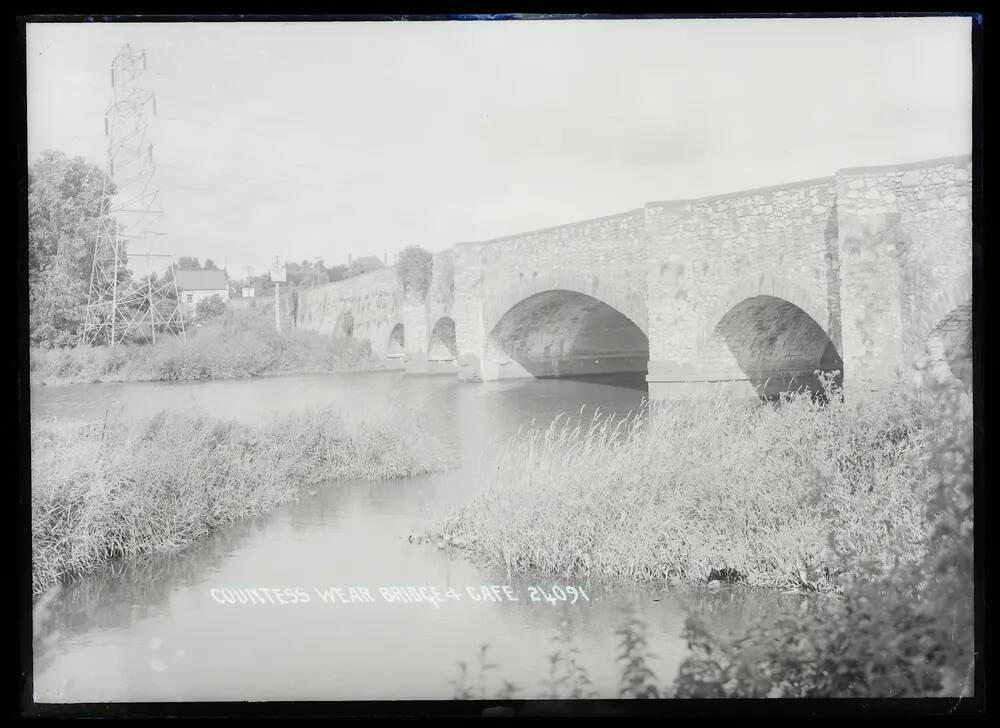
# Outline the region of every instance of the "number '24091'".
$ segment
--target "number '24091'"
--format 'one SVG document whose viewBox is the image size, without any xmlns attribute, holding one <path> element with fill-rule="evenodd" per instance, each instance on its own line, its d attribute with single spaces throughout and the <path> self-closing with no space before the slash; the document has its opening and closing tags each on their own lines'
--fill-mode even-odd
<svg viewBox="0 0 1000 728">
<path fill-rule="evenodd" d="M 590 602 L 590 598 L 581 587 L 568 586 L 564 587 L 555 585 L 548 589 L 540 587 L 528 587 L 528 594 L 531 601 L 536 602 L 548 602 L 553 605 L 562 602 L 571 604 L 575 604 L 579 599 Z"/>
</svg>

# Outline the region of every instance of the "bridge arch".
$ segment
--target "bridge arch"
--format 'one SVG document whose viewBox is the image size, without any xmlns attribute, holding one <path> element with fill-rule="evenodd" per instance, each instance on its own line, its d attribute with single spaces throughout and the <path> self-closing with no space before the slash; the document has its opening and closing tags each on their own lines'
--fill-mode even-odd
<svg viewBox="0 0 1000 728">
<path fill-rule="evenodd" d="M 646 372 L 649 353 L 649 343 L 645 331 L 634 321 L 609 303 L 579 291 L 566 289 L 551 289 L 532 294 L 516 302 L 500 315 L 489 331 L 485 349 L 483 366 L 485 379 L 520 377 L 562 377 L 601 374 Z"/>
<path fill-rule="evenodd" d="M 739 282 L 724 293 L 710 308 L 703 319 L 707 325 L 703 330 L 701 343 L 704 344 L 715 336 L 718 324 L 725 316 L 742 302 L 756 297 L 765 296 L 784 300 L 801 310 L 817 323 L 834 343 L 839 346 L 840 332 L 833 330 L 832 326 L 823 326 L 822 321 L 828 321 L 827 309 L 811 294 L 802 286 L 783 277 L 777 276 L 765 271 L 761 271 L 751 276 L 746 276 Z"/>
<path fill-rule="evenodd" d="M 642 270 L 640 275 L 631 279 L 606 267 L 587 272 L 571 266 L 535 271 L 530 270 L 530 265 L 520 275 L 518 280 L 511 285 L 504 285 L 485 296 L 484 305 L 484 328 L 488 332 L 494 328 L 503 316 L 521 302 L 539 294 L 557 290 L 573 292 L 594 298 L 619 311 L 648 336 L 648 317 L 646 293 L 646 271 Z"/>
<path fill-rule="evenodd" d="M 736 366 L 763 399 L 774 399 L 784 392 L 804 389 L 815 392 L 821 388 L 817 371 L 830 374 L 838 385 L 843 382 L 843 360 L 833 340 L 808 311 L 784 298 L 772 295 L 760 294 L 744 298 L 730 308 L 718 321 L 713 330 L 714 337 L 723 344 Z"/>
<path fill-rule="evenodd" d="M 397 323 L 391 330 L 386 350 L 386 357 L 391 358 L 402 358 L 405 354 L 405 328 L 403 323 Z"/>
<path fill-rule="evenodd" d="M 428 348 L 427 361 L 455 361 L 458 355 L 457 350 L 455 327 L 455 323 L 453 319 L 447 316 L 442 316 L 435 322 L 431 331 Z"/>
<path fill-rule="evenodd" d="M 970 392 L 972 385 L 972 288 L 970 275 L 963 275 L 953 281 L 951 286 L 939 292 L 926 309 L 914 336 L 916 352 L 913 362 L 920 382 L 928 375 L 940 381 L 959 380 Z"/>
<path fill-rule="evenodd" d="M 338 317 L 334 329 L 334 335 L 341 337 L 351 337 L 354 335 L 355 323 L 353 314 L 350 309 L 345 309 Z"/>
</svg>

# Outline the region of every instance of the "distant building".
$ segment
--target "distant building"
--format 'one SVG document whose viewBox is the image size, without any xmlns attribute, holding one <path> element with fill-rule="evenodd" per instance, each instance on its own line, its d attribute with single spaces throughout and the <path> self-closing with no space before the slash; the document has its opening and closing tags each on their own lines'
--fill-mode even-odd
<svg viewBox="0 0 1000 728">
<path fill-rule="evenodd" d="M 199 301 L 217 294 L 224 302 L 230 299 L 227 273 L 222 270 L 175 270 L 175 278 L 182 308 L 193 312 Z"/>
</svg>

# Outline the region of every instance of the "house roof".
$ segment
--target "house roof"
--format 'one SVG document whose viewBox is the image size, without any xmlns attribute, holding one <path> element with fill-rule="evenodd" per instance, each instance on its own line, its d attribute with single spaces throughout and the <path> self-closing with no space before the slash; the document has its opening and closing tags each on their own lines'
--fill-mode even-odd
<svg viewBox="0 0 1000 728">
<path fill-rule="evenodd" d="M 228 282 L 226 272 L 222 270 L 175 270 L 176 285 L 179 290 L 225 290 L 228 286 Z"/>
</svg>

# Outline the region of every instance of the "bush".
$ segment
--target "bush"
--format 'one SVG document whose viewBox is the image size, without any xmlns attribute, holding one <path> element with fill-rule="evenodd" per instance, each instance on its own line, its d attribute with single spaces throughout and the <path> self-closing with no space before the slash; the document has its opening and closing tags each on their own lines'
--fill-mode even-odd
<svg viewBox="0 0 1000 728">
<path fill-rule="evenodd" d="M 433 265 L 433 255 L 419 246 L 408 246 L 400 252 L 397 267 L 397 274 L 404 293 L 425 300 L 429 291 L 432 277 Z"/>
<path fill-rule="evenodd" d="M 220 295 L 214 294 L 198 301 L 195 310 L 195 315 L 198 320 L 203 321 L 207 321 L 217 317 L 225 313 L 227 308 L 225 303 Z"/>
<path fill-rule="evenodd" d="M 740 635 L 721 633 L 695 617 L 687 620 L 686 635 L 693 653 L 682 666 L 677 682 L 677 697 L 861 697 L 970 696 L 972 689 L 973 661 L 972 542 L 973 464 L 971 408 L 964 392 L 942 388 L 931 396 L 932 406 L 925 408 L 924 426 L 933 433 L 928 466 L 922 473 L 929 487 L 921 491 L 926 505 L 919 559 L 913 562 L 906 539 L 895 541 L 887 549 L 892 562 L 888 566 L 851 550 L 842 554 L 853 566 L 844 579 L 843 599 L 827 600 L 810 616 L 768 619 Z"/>
</svg>

